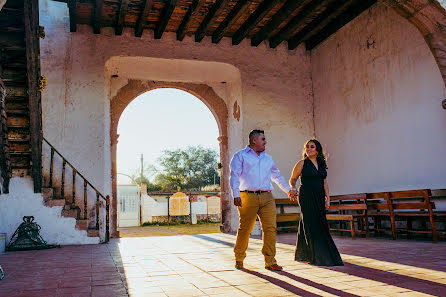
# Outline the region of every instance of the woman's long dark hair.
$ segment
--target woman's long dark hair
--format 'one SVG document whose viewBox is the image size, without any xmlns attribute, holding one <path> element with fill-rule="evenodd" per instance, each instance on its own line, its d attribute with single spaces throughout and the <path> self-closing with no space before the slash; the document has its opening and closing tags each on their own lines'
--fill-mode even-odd
<svg viewBox="0 0 446 297">
<path fill-rule="evenodd" d="M 314 138 L 313 138 L 311 139 L 310 139 L 305 143 L 302 156 L 303 159 L 307 159 L 308 157 L 306 154 L 305 149 L 308 143 L 312 142 L 315 144 L 317 152 L 318 152 L 316 159 L 317 159 L 318 166 L 320 166 L 325 169 L 328 169 L 326 162 L 326 159 L 322 146 L 318 140 Z"/>
</svg>

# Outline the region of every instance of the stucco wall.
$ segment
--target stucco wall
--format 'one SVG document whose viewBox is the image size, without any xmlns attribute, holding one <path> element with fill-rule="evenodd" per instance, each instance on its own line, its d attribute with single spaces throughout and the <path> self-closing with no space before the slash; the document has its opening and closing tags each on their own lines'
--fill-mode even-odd
<svg viewBox="0 0 446 297">
<path fill-rule="evenodd" d="M 7 233 L 7 244 L 9 244 L 12 236 L 16 230 L 23 221 L 23 216 L 34 216 L 34 221 L 41 226 L 40 234 L 44 240 L 51 244 L 60 244 L 64 245 L 71 244 L 94 244 L 99 243 L 99 237 L 87 237 L 87 231 L 75 229 L 76 221 L 74 218 L 61 217 L 62 206 L 48 207 L 45 206 L 42 194 L 33 192 L 33 183 L 31 178 L 16 178 L 11 179 L 10 186 L 10 194 L 1 194 L 0 201 L 0 233 Z"/>
<path fill-rule="evenodd" d="M 230 156 L 246 144 L 246 135 L 253 128 L 265 128 L 269 142 L 268 150 L 274 157 L 278 166 L 287 179 L 303 142 L 313 135 L 312 103 L 310 69 L 310 59 L 302 47 L 289 52 L 284 45 L 276 49 L 269 49 L 265 43 L 256 48 L 251 47 L 248 41 L 233 47 L 230 39 L 225 39 L 218 45 L 212 44 L 209 37 L 197 44 L 190 36 L 182 42 L 176 42 L 174 33 L 164 33 L 162 40 L 154 40 L 152 31 L 144 31 L 142 39 L 134 37 L 132 30 L 126 28 L 122 36 L 115 36 L 113 28 L 103 28 L 100 35 L 93 34 L 91 27 L 79 25 L 76 33 L 69 33 L 68 10 L 66 4 L 53 1 L 43 0 L 40 4 L 40 24 L 45 26 L 46 38 L 41 41 L 41 59 L 42 73 L 48 78 L 48 85 L 42 97 L 44 135 L 102 191 L 108 195 L 111 191 L 110 176 L 109 101 L 116 89 L 116 84 L 125 85 L 127 79 L 158 79 L 209 84 L 229 107 L 228 144 Z M 167 59 L 178 68 L 156 68 L 156 78 L 154 68 L 143 68 L 137 61 L 132 65 L 133 71 L 120 71 L 118 83 L 111 80 L 113 65 L 119 64 L 116 57 L 139 57 L 150 66 L 150 59 Z M 238 77 L 225 77 L 226 84 L 221 83 L 219 74 L 220 68 L 215 68 L 216 75 L 204 78 L 195 70 L 194 63 L 217 62 L 237 69 Z M 241 107 L 240 122 L 232 117 L 232 108 L 236 100 Z M 277 198 L 286 195 L 276 189 Z M 191 66 L 187 69 L 182 68 L 186 61 Z M 237 218 L 235 206 L 232 218 Z M 233 219 L 233 229 L 239 221 Z M 114 61 L 111 65 L 105 66 L 108 61 Z"/>
<path fill-rule="evenodd" d="M 390 9 L 378 3 L 329 38 L 312 52 L 312 74 L 314 86 L 315 114 L 315 134 L 325 146 L 329 154 L 329 183 L 332 194 L 336 194 L 404 189 L 429 188 L 433 189 L 446 188 L 446 156 L 444 152 L 446 145 L 446 112 L 441 108 L 444 86 L 440 72 L 432 54 L 423 38 L 414 26 Z"/>
</svg>

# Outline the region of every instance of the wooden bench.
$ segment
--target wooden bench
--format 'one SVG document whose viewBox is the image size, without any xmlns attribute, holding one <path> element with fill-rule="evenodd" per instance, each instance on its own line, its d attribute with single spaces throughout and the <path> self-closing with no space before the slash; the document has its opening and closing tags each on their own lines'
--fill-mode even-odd
<svg viewBox="0 0 446 297">
<path fill-rule="evenodd" d="M 382 232 L 388 231 L 390 229 L 382 227 L 382 219 L 387 217 L 390 222 L 391 228 L 391 232 L 393 239 L 396 239 L 396 233 L 394 220 L 393 209 L 390 207 L 391 203 L 390 196 L 389 192 L 378 192 L 376 193 L 367 193 L 367 198 L 368 214 L 371 219 L 373 223 L 373 230 L 375 235 L 380 235 L 381 231 Z"/>
<path fill-rule="evenodd" d="M 340 195 L 330 197 L 330 206 L 326 215 L 330 231 L 351 232 L 352 238 L 356 238 L 356 234 L 364 234 L 369 237 L 368 215 L 367 213 L 366 196 L 365 192 L 360 194 Z M 330 223 L 338 221 L 339 223 L 338 228 L 333 228 Z M 355 221 L 359 227 L 355 229 Z M 346 227 L 348 221 L 349 223 L 349 228 Z"/>
<path fill-rule="evenodd" d="M 389 218 L 393 240 L 397 238 L 397 233 L 404 233 L 409 237 L 411 233 L 432 234 L 432 241 L 438 242 L 438 236 L 435 224 L 436 218 L 446 218 L 446 212 L 442 211 L 435 211 L 435 205 L 431 200 L 431 192 L 430 189 L 414 190 L 373 193 L 368 194 L 369 208 L 369 215 L 373 218 L 375 233 L 388 230 L 382 227 L 381 218 Z M 422 229 L 413 229 L 412 222 L 416 220 L 421 221 L 424 226 Z M 397 228 L 397 221 L 405 221 L 405 229 Z M 428 221 L 430 225 L 429 230 L 426 225 Z M 370 202 L 373 198 L 376 202 Z"/>
<path fill-rule="evenodd" d="M 282 198 L 280 199 L 275 199 L 276 207 L 278 207 L 279 211 L 276 215 L 277 229 L 278 233 L 279 231 L 292 230 L 297 230 L 297 224 L 300 218 L 300 214 L 299 212 L 293 213 L 285 213 L 285 207 L 288 206 L 299 206 L 297 201 L 292 201 L 288 198 Z M 294 224 L 289 224 L 289 223 L 293 223 Z"/>
</svg>

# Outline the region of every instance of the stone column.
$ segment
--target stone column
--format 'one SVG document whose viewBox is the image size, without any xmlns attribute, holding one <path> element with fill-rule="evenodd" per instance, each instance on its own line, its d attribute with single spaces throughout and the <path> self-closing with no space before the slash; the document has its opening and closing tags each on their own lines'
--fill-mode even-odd
<svg viewBox="0 0 446 297">
<path fill-rule="evenodd" d="M 222 166 L 221 169 L 221 176 L 220 180 L 221 186 L 221 199 L 222 203 L 221 208 L 222 224 L 220 227 L 221 232 L 227 233 L 232 231 L 231 228 L 231 210 L 232 204 L 230 190 L 228 186 L 229 182 L 229 168 L 228 145 L 228 138 L 225 134 L 217 138 L 220 146 L 220 161 Z"/>
</svg>

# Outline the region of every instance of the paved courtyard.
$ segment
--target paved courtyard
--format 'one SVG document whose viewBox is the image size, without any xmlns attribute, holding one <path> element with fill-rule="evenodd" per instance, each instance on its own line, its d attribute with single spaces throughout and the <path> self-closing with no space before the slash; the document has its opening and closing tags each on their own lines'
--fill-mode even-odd
<svg viewBox="0 0 446 297">
<path fill-rule="evenodd" d="M 234 240 L 234 235 L 215 233 L 207 234 L 113 239 L 109 244 L 76 246 L 66 246 L 56 249 L 36 251 L 10 252 L 0 255 L 0 265 L 5 269 L 6 277 L 0 283 L 0 296 L 144 296 L 301 296 L 446 296 L 446 242 L 436 243 L 400 240 L 359 238 L 355 240 L 345 237 L 334 237 L 346 266 L 336 268 L 318 267 L 293 261 L 295 234 L 281 234 L 278 239 L 278 263 L 284 266 L 284 272 L 272 272 L 265 269 L 261 252 L 261 240 L 251 239 L 244 271 L 235 270 L 232 251 Z"/>
</svg>

